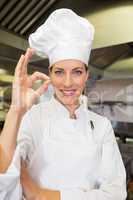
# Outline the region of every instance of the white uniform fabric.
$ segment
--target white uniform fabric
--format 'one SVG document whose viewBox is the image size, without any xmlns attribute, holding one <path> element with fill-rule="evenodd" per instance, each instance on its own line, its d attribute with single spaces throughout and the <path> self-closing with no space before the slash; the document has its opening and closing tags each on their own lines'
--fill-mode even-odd
<svg viewBox="0 0 133 200">
<path fill-rule="evenodd" d="M 41 187 L 47 188 L 60 191 L 61 196 L 61 200 L 95 200 L 99 199 L 104 200 L 126 200 L 126 178 L 125 169 L 122 161 L 111 125 L 107 119 L 88 110 L 82 105 L 76 110 L 77 119 L 70 119 L 68 110 L 53 97 L 52 97 L 50 101 L 33 106 L 31 110 L 27 112 L 23 119 L 19 132 L 18 143 L 13 160 L 9 168 L 5 174 L 0 174 L 0 200 L 22 200 L 22 193 L 19 179 L 20 169 L 20 156 L 27 159 L 29 170 L 31 175 Z M 93 121 L 94 129 L 90 126 Z"/>
</svg>

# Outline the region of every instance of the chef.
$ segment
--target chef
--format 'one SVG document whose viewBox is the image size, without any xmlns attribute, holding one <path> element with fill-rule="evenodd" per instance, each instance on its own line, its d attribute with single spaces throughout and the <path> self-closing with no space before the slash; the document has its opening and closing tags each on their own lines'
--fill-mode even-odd
<svg viewBox="0 0 133 200">
<path fill-rule="evenodd" d="M 71 10 L 63 8 L 54 11 L 48 18 L 35 32 L 30 35 L 29 40 L 30 47 L 25 54 L 21 56 L 16 68 L 12 90 L 12 100 L 10 108 L 6 118 L 4 127 L 0 137 L 0 200 L 20 200 L 24 198 L 28 200 L 32 199 L 47 200 L 126 200 L 126 177 L 125 170 L 110 121 L 108 119 L 88 110 L 83 101 L 82 94 L 89 75 L 88 63 L 93 39 L 94 31 L 93 25 L 86 19 L 79 16 Z M 49 61 L 49 76 L 37 71 L 28 77 L 27 72 L 27 65 L 34 52 L 42 57 L 48 57 Z M 54 91 L 51 100 L 34 105 L 37 100 L 48 88 L 51 83 Z M 45 82 L 36 90 L 31 89 L 36 80 L 42 80 Z"/>
</svg>

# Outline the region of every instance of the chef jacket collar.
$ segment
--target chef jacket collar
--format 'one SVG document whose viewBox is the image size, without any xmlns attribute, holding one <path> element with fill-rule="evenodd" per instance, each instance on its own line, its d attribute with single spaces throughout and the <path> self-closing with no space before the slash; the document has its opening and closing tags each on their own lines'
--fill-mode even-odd
<svg viewBox="0 0 133 200">
<path fill-rule="evenodd" d="M 54 94 L 51 98 L 51 103 L 53 107 L 54 110 L 56 110 L 56 114 L 60 114 L 61 112 L 61 118 L 62 116 L 70 118 L 70 114 L 68 109 L 54 97 Z M 79 106 L 75 111 L 76 118 L 79 118 L 80 115 L 85 112 L 85 108 L 82 102 L 81 102 Z M 60 117 L 58 116 L 60 115 L 56 116 L 56 117 Z"/>
</svg>

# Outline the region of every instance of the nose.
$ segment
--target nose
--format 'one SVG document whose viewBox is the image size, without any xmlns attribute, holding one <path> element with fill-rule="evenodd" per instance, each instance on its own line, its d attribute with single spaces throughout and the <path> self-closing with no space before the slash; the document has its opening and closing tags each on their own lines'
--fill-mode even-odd
<svg viewBox="0 0 133 200">
<path fill-rule="evenodd" d="M 67 87 L 71 87 L 73 83 L 73 80 L 71 75 L 70 74 L 66 74 L 63 81 L 64 82 L 64 86 Z"/>
</svg>

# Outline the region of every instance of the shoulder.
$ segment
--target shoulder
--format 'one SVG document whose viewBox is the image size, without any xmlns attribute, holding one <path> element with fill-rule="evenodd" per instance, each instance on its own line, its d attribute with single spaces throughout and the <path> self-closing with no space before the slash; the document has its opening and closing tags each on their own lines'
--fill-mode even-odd
<svg viewBox="0 0 133 200">
<path fill-rule="evenodd" d="M 28 121 L 32 122 L 35 121 L 37 123 L 40 119 L 42 116 L 42 115 L 46 114 L 44 115 L 46 116 L 49 110 L 49 102 L 42 102 L 40 103 L 39 103 L 35 105 L 32 106 L 26 113 L 23 118 L 23 121 Z"/>
<path fill-rule="evenodd" d="M 88 116 L 90 119 L 91 120 L 96 122 L 100 122 L 107 123 L 109 122 L 109 119 L 106 117 L 96 113 L 93 111 L 88 110 Z"/>
</svg>

